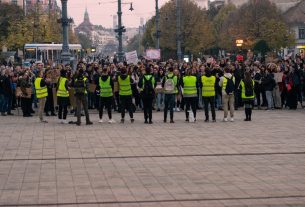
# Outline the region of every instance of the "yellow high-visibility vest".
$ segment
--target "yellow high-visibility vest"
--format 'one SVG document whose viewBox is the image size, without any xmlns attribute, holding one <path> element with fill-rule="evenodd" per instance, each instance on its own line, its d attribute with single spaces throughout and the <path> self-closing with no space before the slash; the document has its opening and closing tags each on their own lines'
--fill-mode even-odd
<svg viewBox="0 0 305 207">
<path fill-rule="evenodd" d="M 40 86 L 41 84 L 42 78 L 38 77 L 38 79 L 37 77 L 34 83 L 36 92 L 36 96 L 39 100 L 39 98 L 44 98 L 48 96 L 47 86 L 46 88 L 46 86 L 42 87 Z"/>
</svg>

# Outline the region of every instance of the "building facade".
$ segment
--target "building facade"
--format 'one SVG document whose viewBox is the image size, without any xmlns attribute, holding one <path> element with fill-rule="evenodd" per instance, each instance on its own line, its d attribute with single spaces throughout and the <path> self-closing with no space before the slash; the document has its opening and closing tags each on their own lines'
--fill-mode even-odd
<svg viewBox="0 0 305 207">
<path fill-rule="evenodd" d="M 288 10 L 292 7 L 293 7 L 298 4 L 302 0 L 269 0 L 273 3 L 283 12 L 289 11 Z M 225 0 L 225 3 L 228 4 L 230 3 L 236 5 L 238 7 L 242 6 L 244 4 L 249 2 L 251 0 Z"/>
<path fill-rule="evenodd" d="M 301 1 L 293 7 L 292 7 L 286 11 L 283 15 L 286 22 L 289 26 L 290 28 L 290 32 L 294 33 L 295 35 L 296 43 L 295 47 L 291 48 L 289 52 L 293 52 L 294 54 L 298 54 L 303 53 L 304 56 L 305 52 L 305 20 L 304 22 L 305 16 L 305 1 Z"/>
<path fill-rule="evenodd" d="M 23 8 L 24 6 L 24 0 L 0 0 L 0 3 L 11 3 L 19 6 Z"/>
</svg>

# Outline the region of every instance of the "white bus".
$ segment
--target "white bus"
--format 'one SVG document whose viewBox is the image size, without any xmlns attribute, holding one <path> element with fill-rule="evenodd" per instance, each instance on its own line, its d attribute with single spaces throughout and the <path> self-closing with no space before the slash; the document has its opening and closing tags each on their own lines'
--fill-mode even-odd
<svg viewBox="0 0 305 207">
<path fill-rule="evenodd" d="M 24 49 L 24 57 L 25 61 L 32 62 L 40 61 L 44 63 L 48 63 L 48 61 L 52 61 L 54 63 L 60 63 L 60 59 L 62 50 L 62 44 L 25 44 Z M 71 61 L 77 61 L 80 57 L 82 48 L 80 44 L 69 44 L 69 47 L 71 55 Z"/>
</svg>

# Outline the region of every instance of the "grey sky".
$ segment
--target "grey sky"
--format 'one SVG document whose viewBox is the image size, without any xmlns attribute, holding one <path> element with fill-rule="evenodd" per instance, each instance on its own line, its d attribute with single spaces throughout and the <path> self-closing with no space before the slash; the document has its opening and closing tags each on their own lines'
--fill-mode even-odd
<svg viewBox="0 0 305 207">
<path fill-rule="evenodd" d="M 68 13 L 74 20 L 76 25 L 80 24 L 83 19 L 86 6 L 87 6 L 90 17 L 91 22 L 94 24 L 102 25 L 106 27 L 112 27 L 113 23 L 113 19 L 112 15 L 116 15 L 117 11 L 117 0 L 68 0 Z M 155 7 L 155 0 L 122 0 L 123 3 L 133 2 L 133 6 L 135 10 L 133 12 L 129 11 L 130 4 L 122 5 L 123 17 L 123 22 L 124 26 L 129 27 L 138 27 L 140 24 L 140 18 L 143 17 L 146 22 L 150 17 L 154 15 Z M 159 0 L 159 5 L 161 6 L 170 0 Z M 58 0 L 60 6 L 60 0 Z M 99 2 L 101 3 L 99 6 Z"/>
</svg>

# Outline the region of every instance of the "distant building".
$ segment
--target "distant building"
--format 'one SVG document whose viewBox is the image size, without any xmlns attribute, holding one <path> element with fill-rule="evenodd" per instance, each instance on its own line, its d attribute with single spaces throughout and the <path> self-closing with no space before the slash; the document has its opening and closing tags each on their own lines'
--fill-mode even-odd
<svg viewBox="0 0 305 207">
<path fill-rule="evenodd" d="M 113 29 L 116 29 L 118 26 L 118 16 L 117 15 L 113 15 Z"/>
<path fill-rule="evenodd" d="M 210 0 L 193 0 L 194 2 L 198 4 L 198 6 L 204 9 L 208 9 L 209 8 L 209 4 Z"/>
<path fill-rule="evenodd" d="M 140 26 L 143 27 L 145 23 L 143 22 L 145 21 L 143 17 L 141 17 L 140 20 Z"/>
<path fill-rule="evenodd" d="M 113 28 L 104 28 L 103 26 L 99 25 L 95 25 L 90 22 L 89 14 L 87 9 L 86 8 L 84 15 L 84 19 L 82 23 L 75 28 L 75 33 L 78 34 L 83 34 L 87 36 L 92 42 L 94 47 L 96 47 L 98 53 L 102 53 L 104 55 L 113 55 L 114 52 L 116 52 L 118 43 L 114 29 L 117 28 L 117 16 L 113 14 Z M 138 34 L 138 28 L 126 28 L 126 33 L 124 33 L 123 38 L 123 44 L 126 45 L 129 40 L 137 34 Z"/>
<path fill-rule="evenodd" d="M 209 7 L 211 7 L 218 8 L 223 6 L 224 4 L 225 6 L 225 0 L 215 0 L 209 3 Z"/>
<path fill-rule="evenodd" d="M 86 35 L 91 38 L 92 38 L 92 33 L 94 29 L 94 25 L 90 22 L 89 14 L 87 10 L 87 8 L 86 8 L 84 16 L 84 20 L 83 21 L 80 25 L 75 28 L 75 32 L 77 33 L 81 33 Z"/>
<path fill-rule="evenodd" d="M 293 7 L 300 2 L 302 1 L 300 0 L 269 0 L 273 3 L 275 3 L 275 4 L 282 12 L 286 12 L 288 10 L 292 7 Z M 225 4 L 227 4 L 231 3 L 238 7 L 242 6 L 244 4 L 249 2 L 251 0 L 224 0 L 225 2 Z"/>
<path fill-rule="evenodd" d="M 58 7 L 56 0 L 20 0 L 0 0 L 0 3 L 9 3 L 14 4 L 19 6 L 26 11 L 24 12 L 27 13 L 27 11 L 30 11 L 35 9 L 38 4 L 40 9 L 41 7 L 44 13 L 50 9 L 52 10 L 56 9 L 57 11 Z"/>
<path fill-rule="evenodd" d="M 301 1 L 293 7 L 292 7 L 286 11 L 283 15 L 286 22 L 289 26 L 291 31 L 295 34 L 296 42 L 296 46 L 293 48 L 291 48 L 294 53 L 294 54 L 301 53 L 305 54 L 305 6 L 305 1 Z"/>
<path fill-rule="evenodd" d="M 23 0 L 0 0 L 0 3 L 9 3 L 17 5 L 23 8 L 24 4 Z"/>
</svg>

